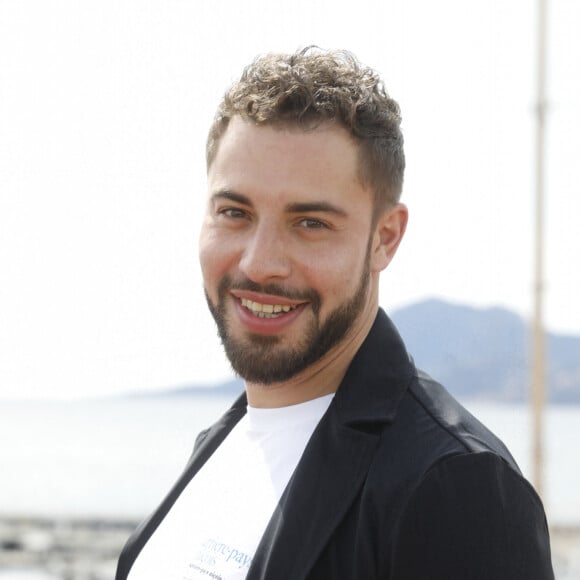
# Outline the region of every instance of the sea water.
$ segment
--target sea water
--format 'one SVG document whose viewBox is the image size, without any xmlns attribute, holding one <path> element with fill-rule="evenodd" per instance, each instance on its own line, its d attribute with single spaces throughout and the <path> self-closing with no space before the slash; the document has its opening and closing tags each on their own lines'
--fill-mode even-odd
<svg viewBox="0 0 580 580">
<path fill-rule="evenodd" d="M 96 517 L 101 518 L 141 518 L 155 507 L 172 485 L 189 457 L 197 433 L 215 421 L 231 405 L 232 399 L 211 395 L 185 397 L 161 397 L 64 402 L 3 402 L 0 407 L 0 516 Z M 544 501 L 550 523 L 580 524 L 580 454 L 577 449 L 580 438 L 580 406 L 552 406 L 547 409 L 545 420 L 545 466 Z M 503 439 L 527 476 L 531 473 L 530 410 L 522 405 L 477 404 L 467 402 L 467 408 Z"/>
</svg>

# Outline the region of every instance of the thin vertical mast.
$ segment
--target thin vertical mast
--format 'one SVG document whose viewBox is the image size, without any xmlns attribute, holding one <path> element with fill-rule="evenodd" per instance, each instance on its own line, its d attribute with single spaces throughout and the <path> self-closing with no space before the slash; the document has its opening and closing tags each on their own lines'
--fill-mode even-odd
<svg viewBox="0 0 580 580">
<path fill-rule="evenodd" d="M 533 347 L 532 360 L 532 393 L 533 415 L 533 483 L 539 494 L 543 493 L 543 466 L 544 460 L 543 437 L 543 419 L 545 400 L 545 338 L 543 318 L 544 278 L 543 248 L 544 228 L 545 137 L 546 106 L 546 54 L 547 0 L 538 0 L 537 94 L 536 113 L 535 214 L 534 293 Z"/>
</svg>

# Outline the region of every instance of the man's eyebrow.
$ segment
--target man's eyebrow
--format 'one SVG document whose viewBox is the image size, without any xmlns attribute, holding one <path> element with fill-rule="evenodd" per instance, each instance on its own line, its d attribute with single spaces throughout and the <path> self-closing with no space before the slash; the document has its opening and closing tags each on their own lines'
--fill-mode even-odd
<svg viewBox="0 0 580 580">
<path fill-rule="evenodd" d="M 317 201 L 315 202 L 298 202 L 287 205 L 285 209 L 289 213 L 300 213 L 321 212 L 334 214 L 340 217 L 347 217 L 347 212 L 340 207 L 324 201 Z"/>
<path fill-rule="evenodd" d="M 246 196 L 235 192 L 230 190 L 219 190 L 211 195 L 211 199 L 214 200 L 223 199 L 249 206 L 252 206 L 250 199 Z"/>
</svg>

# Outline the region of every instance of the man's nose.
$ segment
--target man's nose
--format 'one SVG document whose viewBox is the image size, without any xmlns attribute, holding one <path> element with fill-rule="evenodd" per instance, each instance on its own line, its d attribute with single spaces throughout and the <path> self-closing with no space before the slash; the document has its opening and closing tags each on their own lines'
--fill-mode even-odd
<svg viewBox="0 0 580 580">
<path fill-rule="evenodd" d="M 242 253 L 239 265 L 240 270 L 250 279 L 258 283 L 264 283 L 272 279 L 287 278 L 291 270 L 291 261 L 288 254 L 288 247 L 278 229 L 267 224 L 258 224 L 254 229 Z"/>
</svg>

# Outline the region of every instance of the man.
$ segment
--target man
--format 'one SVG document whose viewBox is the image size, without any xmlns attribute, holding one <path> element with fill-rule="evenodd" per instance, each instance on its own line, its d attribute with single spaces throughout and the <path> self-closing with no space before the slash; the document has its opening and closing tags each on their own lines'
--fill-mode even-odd
<svg viewBox="0 0 580 580">
<path fill-rule="evenodd" d="M 391 322 L 378 306 L 379 276 L 392 259 L 405 232 L 408 210 L 399 202 L 405 166 L 399 109 L 374 72 L 362 66 L 349 54 L 308 49 L 293 55 L 269 55 L 256 60 L 224 97 L 209 134 L 207 153 L 209 198 L 200 240 L 200 256 L 207 300 L 232 367 L 245 381 L 245 393 L 219 422 L 199 436 L 187 468 L 156 512 L 136 530 L 120 557 L 117 579 L 408 580 L 434 579 L 531 580 L 553 579 L 547 526 L 541 502 L 501 442 L 451 398 L 445 389 L 415 368 Z"/>
</svg>

